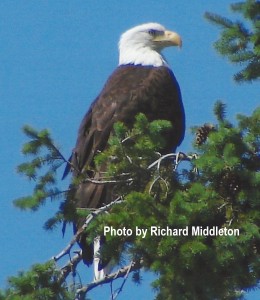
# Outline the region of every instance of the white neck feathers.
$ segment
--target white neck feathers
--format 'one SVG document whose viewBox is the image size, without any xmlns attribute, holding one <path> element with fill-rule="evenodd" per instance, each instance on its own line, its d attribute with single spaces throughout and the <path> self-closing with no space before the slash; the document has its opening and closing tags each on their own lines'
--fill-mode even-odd
<svg viewBox="0 0 260 300">
<path fill-rule="evenodd" d="M 168 66 L 167 63 L 163 57 L 159 52 L 141 44 L 136 43 L 129 47 L 129 45 L 124 45 L 120 44 L 119 49 L 119 65 L 133 64 L 134 65 L 152 66 L 157 67 L 164 66 Z"/>
</svg>

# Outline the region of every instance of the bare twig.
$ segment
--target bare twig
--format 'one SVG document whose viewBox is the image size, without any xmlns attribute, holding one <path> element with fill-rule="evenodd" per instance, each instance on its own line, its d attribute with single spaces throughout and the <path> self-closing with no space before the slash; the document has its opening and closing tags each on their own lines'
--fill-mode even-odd
<svg viewBox="0 0 260 300">
<path fill-rule="evenodd" d="M 70 161 L 66 159 L 60 151 L 54 144 L 51 140 L 50 145 L 50 146 L 58 155 L 59 159 L 60 159 L 64 160 L 62 161 L 68 164 L 72 167 L 73 167 L 73 166 Z"/>
<path fill-rule="evenodd" d="M 122 144 L 126 142 L 128 140 L 132 138 L 132 136 L 129 136 L 125 138 L 121 141 Z"/>
<path fill-rule="evenodd" d="M 134 263 L 133 261 L 129 264 L 128 269 L 128 270 L 121 285 L 118 289 L 117 288 L 113 294 L 112 292 L 111 299 L 111 300 L 115 300 L 120 293 L 121 293 L 126 282 L 130 273 L 132 266 L 133 262 Z M 111 285 L 112 283 L 114 281 L 111 281 Z"/>
<path fill-rule="evenodd" d="M 133 163 L 131 157 L 127 155 L 126 156 L 126 157 L 128 160 L 131 165 Z"/>
<path fill-rule="evenodd" d="M 166 191 L 165 196 L 167 195 L 169 188 L 167 181 L 162 177 L 159 175 L 154 179 L 154 180 L 151 185 L 149 189 L 149 194 L 151 194 L 153 187 L 158 180 L 161 180 L 164 184 L 166 188 Z"/>
<path fill-rule="evenodd" d="M 83 180 L 83 184 L 84 182 L 88 182 L 96 184 L 108 184 L 123 183 L 129 183 L 133 182 L 133 179 L 131 178 L 123 180 L 97 180 L 89 178 L 87 178 Z"/>
<path fill-rule="evenodd" d="M 140 269 L 142 266 L 141 262 L 131 262 L 131 264 L 122 268 L 115 272 L 108 275 L 102 279 L 101 279 L 97 281 L 93 281 L 92 283 L 88 284 L 77 290 L 75 300 L 83 300 L 88 292 L 94 288 L 100 285 L 109 283 L 114 280 L 118 278 L 121 278 L 127 276 L 126 278 L 127 278 L 129 273 L 136 270 Z"/>
<path fill-rule="evenodd" d="M 147 169 L 151 169 L 153 167 L 157 165 L 157 169 L 161 168 L 160 167 L 161 161 L 167 158 L 175 158 L 176 156 L 176 154 L 174 153 L 169 153 L 171 154 L 167 154 L 162 156 L 151 164 L 149 165 Z"/>
<path fill-rule="evenodd" d="M 227 205 L 229 204 L 225 202 L 226 203 L 223 203 L 219 208 L 218 206 L 218 210 L 220 210 Z"/>
<path fill-rule="evenodd" d="M 110 203 L 102 207 L 95 209 L 92 213 L 88 215 L 85 222 L 83 226 L 82 225 L 83 230 L 87 228 L 88 224 L 98 215 L 101 213 L 106 211 L 110 209 L 113 205 L 121 203 L 125 201 L 123 200 L 120 195 L 120 197 L 119 197 Z"/>
<path fill-rule="evenodd" d="M 234 216 L 233 216 L 228 223 L 229 228 L 230 227 L 235 218 Z"/>
<path fill-rule="evenodd" d="M 166 193 L 167 195 L 168 186 L 167 181 L 163 179 L 160 175 L 160 172 L 161 162 L 166 159 L 170 159 L 168 158 L 174 159 L 174 171 L 176 171 L 178 166 L 181 161 L 190 161 L 195 158 L 197 158 L 197 156 L 196 154 L 188 155 L 182 152 L 177 152 L 179 153 L 170 153 L 162 156 L 151 164 L 149 165 L 147 169 L 150 169 L 156 166 L 157 175 L 153 182 L 152 183 L 149 190 L 149 192 L 150 194 L 154 185 L 158 180 L 162 180 L 166 187 Z"/>
<path fill-rule="evenodd" d="M 153 162 L 153 163 L 148 166 L 148 169 L 150 169 L 155 166 L 157 166 L 157 170 L 161 169 L 160 168 L 161 162 L 166 159 L 171 158 L 175 160 L 175 169 L 177 168 L 178 164 L 182 161 L 190 161 L 195 158 L 194 155 L 186 155 L 186 154 L 182 152 L 177 152 L 179 153 L 170 153 L 162 156 L 157 160 Z"/>
</svg>

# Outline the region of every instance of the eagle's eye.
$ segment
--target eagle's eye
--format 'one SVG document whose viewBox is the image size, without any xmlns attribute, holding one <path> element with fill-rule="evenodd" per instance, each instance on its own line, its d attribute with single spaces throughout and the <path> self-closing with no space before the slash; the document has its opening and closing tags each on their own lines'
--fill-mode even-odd
<svg viewBox="0 0 260 300">
<path fill-rule="evenodd" d="M 156 36 L 158 33 L 158 31 L 154 29 L 150 29 L 149 31 L 148 29 L 148 33 L 152 36 Z"/>
<path fill-rule="evenodd" d="M 154 37 L 159 35 L 163 35 L 163 31 L 158 30 L 154 29 L 150 29 L 149 31 L 148 29 L 148 34 Z"/>
</svg>

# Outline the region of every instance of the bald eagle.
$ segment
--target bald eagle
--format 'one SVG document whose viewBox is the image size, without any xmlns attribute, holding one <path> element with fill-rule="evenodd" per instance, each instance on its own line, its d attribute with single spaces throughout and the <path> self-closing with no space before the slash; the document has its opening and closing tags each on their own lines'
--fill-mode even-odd
<svg viewBox="0 0 260 300">
<path fill-rule="evenodd" d="M 120 121 L 131 127 L 135 119 L 136 114 L 141 113 L 145 114 L 149 121 L 163 119 L 172 122 L 172 128 L 166 135 L 167 139 L 164 153 L 174 151 L 183 139 L 185 128 L 185 115 L 179 85 L 173 73 L 161 52 L 166 47 L 183 45 L 180 36 L 176 33 L 168 30 L 160 24 L 154 23 L 149 23 L 134 27 L 122 34 L 119 43 L 119 65 L 108 79 L 100 93 L 91 105 L 84 117 L 79 128 L 77 141 L 70 160 L 74 176 L 79 176 L 84 172 L 97 181 L 100 177 L 99 172 L 93 173 L 94 158 L 97 152 L 103 151 L 107 147 L 107 143 L 115 122 Z M 98 208 L 113 201 L 112 189 L 110 185 L 97 184 L 89 182 L 83 182 L 77 186 L 73 198 L 77 208 Z M 83 259 L 88 266 L 93 260 L 93 245 L 87 245 L 84 236 L 80 242 L 83 252 Z M 82 225 L 76 223 L 76 228 Z"/>
</svg>

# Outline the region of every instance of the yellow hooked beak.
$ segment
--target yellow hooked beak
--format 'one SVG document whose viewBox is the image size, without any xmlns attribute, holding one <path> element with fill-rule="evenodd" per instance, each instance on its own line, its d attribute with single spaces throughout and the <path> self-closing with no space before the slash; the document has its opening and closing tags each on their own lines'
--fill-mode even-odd
<svg viewBox="0 0 260 300">
<path fill-rule="evenodd" d="M 176 46 L 182 47 L 182 41 L 180 35 L 175 32 L 170 31 L 166 30 L 162 35 L 157 35 L 159 36 L 154 37 L 153 41 L 156 43 L 158 43 L 161 47 Z"/>
</svg>

